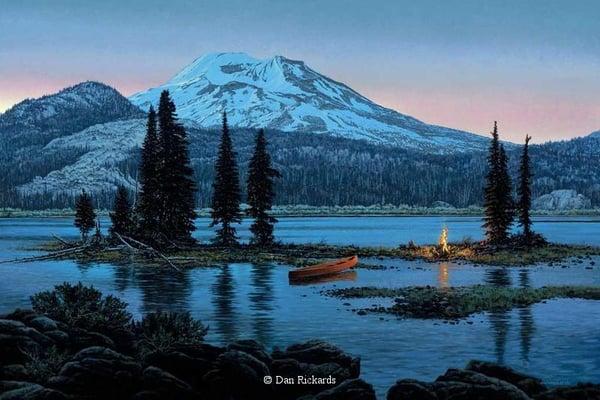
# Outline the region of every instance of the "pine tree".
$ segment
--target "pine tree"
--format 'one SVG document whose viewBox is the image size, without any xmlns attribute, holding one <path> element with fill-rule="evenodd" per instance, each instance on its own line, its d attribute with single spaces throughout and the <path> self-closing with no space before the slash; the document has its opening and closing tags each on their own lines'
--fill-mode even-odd
<svg viewBox="0 0 600 400">
<path fill-rule="evenodd" d="M 218 244 L 228 246 L 237 244 L 236 230 L 231 224 L 241 222 L 240 201 L 241 200 L 238 170 L 235 158 L 236 154 L 233 150 L 231 138 L 229 132 L 226 113 L 224 111 L 222 123 L 222 135 L 215 167 L 215 179 L 213 183 L 212 212 L 211 211 L 212 222 L 210 226 L 222 225 L 217 230 L 217 235 L 214 241 Z"/>
<path fill-rule="evenodd" d="M 96 225 L 96 216 L 92 202 L 90 196 L 83 189 L 81 195 L 77 198 L 75 206 L 75 211 L 76 211 L 74 224 L 80 231 L 83 242 L 87 240 L 88 234 Z"/>
<path fill-rule="evenodd" d="M 514 216 L 515 203 L 512 194 L 512 183 L 508 168 L 508 158 L 503 145 L 500 143 L 499 184 L 498 192 L 501 204 L 502 214 L 501 227 L 503 234 L 504 232 L 503 241 L 507 238 L 511 226 L 513 222 Z"/>
<path fill-rule="evenodd" d="M 159 145 L 157 133 L 156 118 L 156 113 L 151 105 L 148 113 L 147 130 L 141 152 L 140 175 L 140 191 L 138 203 L 136 206 L 136 212 L 138 220 L 138 234 L 142 237 L 152 238 L 157 236 L 159 224 L 159 217 L 161 208 L 159 192 L 160 188 L 159 177 L 158 175 L 160 162 L 159 157 Z"/>
<path fill-rule="evenodd" d="M 196 215 L 194 210 L 196 185 L 193 179 L 193 170 L 190 165 L 187 136 L 184 127 L 178 123 L 176 116 L 176 108 L 167 91 L 163 91 L 160 98 L 158 113 L 159 135 L 159 163 L 157 175 L 159 180 L 158 203 L 161 208 L 159 219 L 160 232 L 169 240 L 182 241 L 192 241 L 191 233 L 195 230 L 194 221 Z"/>
<path fill-rule="evenodd" d="M 255 220 L 250 229 L 253 235 L 252 243 L 261 246 L 268 246 L 272 245 L 274 240 L 273 234 L 274 224 L 278 221 L 274 218 L 267 213 L 271 208 L 275 194 L 273 179 L 281 176 L 279 172 L 272 167 L 270 156 L 267 149 L 267 144 L 263 128 L 257 132 L 254 154 L 249 162 L 247 184 L 247 192 L 249 208 L 247 212 Z"/>
<path fill-rule="evenodd" d="M 122 185 L 120 185 L 116 193 L 113 210 L 110 214 L 112 225 L 109 230 L 112 236 L 116 233 L 120 235 L 130 235 L 132 228 L 132 214 L 131 205 L 129 201 L 127 189 Z"/>
<path fill-rule="evenodd" d="M 532 224 L 530 215 L 531 205 L 531 180 L 533 176 L 530 169 L 530 161 L 528 149 L 528 145 L 531 138 L 530 136 L 526 135 L 525 142 L 521 156 L 519 174 L 519 184 L 517 192 L 519 197 L 517 206 L 518 214 L 519 224 L 523 229 L 523 235 L 527 243 L 531 242 L 533 234 L 531 227 Z"/>
<path fill-rule="evenodd" d="M 484 205 L 485 211 L 483 228 L 485 229 L 487 240 L 491 243 L 497 244 L 506 240 L 508 236 L 508 230 L 512 222 L 513 216 L 513 203 L 511 193 L 511 184 L 510 177 L 508 173 L 507 157 L 503 147 L 500 143 L 498 133 L 497 124 L 495 121 L 488 157 L 488 172 L 486 176 L 486 183 L 484 191 Z"/>
</svg>

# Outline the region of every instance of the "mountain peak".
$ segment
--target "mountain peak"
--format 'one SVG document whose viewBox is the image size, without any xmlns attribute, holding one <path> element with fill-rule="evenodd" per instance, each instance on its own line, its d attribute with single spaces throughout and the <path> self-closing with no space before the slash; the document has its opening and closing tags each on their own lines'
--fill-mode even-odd
<svg viewBox="0 0 600 400">
<path fill-rule="evenodd" d="M 67 120 L 71 118 L 75 121 L 74 126 L 89 120 L 103 122 L 123 118 L 135 118 L 143 115 L 142 111 L 133 105 L 115 89 L 105 84 L 94 81 L 85 81 L 63 89 L 56 93 L 33 99 L 27 99 L 13 106 L 0 116 L 0 127 L 13 125 L 35 127 L 59 126 L 62 120 Z"/>
<path fill-rule="evenodd" d="M 483 149 L 487 143 L 487 138 L 465 132 L 429 125 L 410 117 L 380 106 L 343 84 L 316 72 L 301 61 L 292 60 L 280 55 L 261 60 L 244 53 L 209 53 L 195 60 L 163 85 L 132 95 L 129 100 L 143 109 L 156 105 L 162 90 L 168 89 L 176 105 L 179 117 L 193 120 L 205 127 L 219 126 L 223 109 L 228 111 L 228 120 L 232 126 L 248 128 L 265 128 L 291 132 L 301 132 L 320 133 L 399 146 L 445 152 L 476 150 Z M 453 144 L 461 148 L 452 149 Z"/>
</svg>

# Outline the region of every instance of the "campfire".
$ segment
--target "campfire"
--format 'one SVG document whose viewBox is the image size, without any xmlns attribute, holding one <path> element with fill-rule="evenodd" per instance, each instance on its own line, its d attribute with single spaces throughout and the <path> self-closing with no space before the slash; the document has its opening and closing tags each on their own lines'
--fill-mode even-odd
<svg viewBox="0 0 600 400">
<path fill-rule="evenodd" d="M 442 229 L 439 239 L 438 244 L 442 255 L 448 255 L 449 253 L 448 240 L 448 229 L 445 225 Z"/>
</svg>

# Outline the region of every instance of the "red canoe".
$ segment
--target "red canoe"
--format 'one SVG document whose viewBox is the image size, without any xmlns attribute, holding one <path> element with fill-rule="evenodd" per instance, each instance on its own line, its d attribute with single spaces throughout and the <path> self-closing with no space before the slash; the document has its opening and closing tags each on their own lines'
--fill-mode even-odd
<svg viewBox="0 0 600 400">
<path fill-rule="evenodd" d="M 289 278 L 294 280 L 312 278 L 327 275 L 335 274 L 353 267 L 358 263 L 358 256 L 352 256 L 350 257 L 344 258 L 310 266 L 305 267 L 290 271 L 289 274 Z"/>
</svg>

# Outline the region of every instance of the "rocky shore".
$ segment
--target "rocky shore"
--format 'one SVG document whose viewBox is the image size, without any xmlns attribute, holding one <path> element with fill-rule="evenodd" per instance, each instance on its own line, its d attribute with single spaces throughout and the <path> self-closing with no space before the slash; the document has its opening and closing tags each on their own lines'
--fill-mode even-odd
<svg viewBox="0 0 600 400">
<path fill-rule="evenodd" d="M 33 310 L 16 310 L 0 317 L 0 400 L 129 399 L 228 399 L 372 400 L 376 398 L 374 387 L 360 378 L 361 367 L 359 358 L 321 340 L 313 340 L 270 351 L 254 340 L 239 340 L 224 346 L 215 346 L 202 341 L 207 329 L 187 314 L 163 313 L 148 314 L 140 321 L 133 321 L 126 311 L 126 304 L 111 296 L 104 297 L 95 288 L 65 284 L 32 297 Z M 492 363 L 473 361 L 464 369 L 450 369 L 433 382 L 421 382 L 409 379 L 398 380 L 388 391 L 387 400 L 414 399 L 441 400 L 482 399 L 600 399 L 600 386 L 589 384 L 560 388 L 548 388 L 538 379 Z"/>
<path fill-rule="evenodd" d="M 31 310 L 17 310 L 0 318 L 0 399 L 177 399 L 296 399 L 302 397 L 306 399 L 375 399 L 373 387 L 360 379 L 360 359 L 345 353 L 340 349 L 323 341 L 313 340 L 269 352 L 260 344 L 253 340 L 240 340 L 223 347 L 200 342 L 194 343 L 176 343 L 168 349 L 158 349 L 139 353 L 133 340 L 130 348 L 101 333 L 73 328 Z M 302 376 L 307 384 L 290 383 L 289 379 L 297 380 Z M 276 384 L 277 377 L 288 379 L 288 384 Z M 264 377 L 273 377 L 272 383 L 266 385 Z"/>
</svg>

